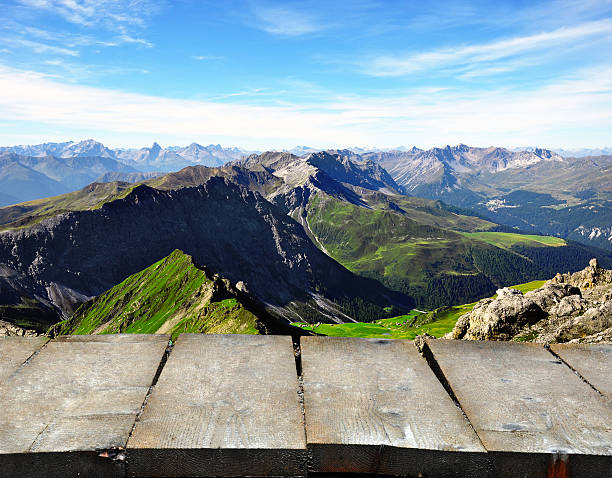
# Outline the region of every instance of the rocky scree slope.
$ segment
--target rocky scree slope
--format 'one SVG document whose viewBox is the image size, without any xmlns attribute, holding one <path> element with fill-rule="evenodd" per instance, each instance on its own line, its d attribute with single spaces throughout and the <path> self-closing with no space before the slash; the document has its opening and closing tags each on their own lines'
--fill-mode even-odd
<svg viewBox="0 0 612 478">
<path fill-rule="evenodd" d="M 508 288 L 499 290 L 496 298 L 482 300 L 468 313 L 460 317 L 454 329 L 446 338 L 474 340 L 501 340 L 532 341 L 544 343 L 568 342 L 573 343 L 589 343 L 612 342 L 612 271 L 599 267 L 597 260 L 593 259 L 585 269 L 575 273 L 558 274 L 540 288 L 523 295 L 520 291 Z"/>
<path fill-rule="evenodd" d="M 234 284 L 242 280 L 251 296 L 264 303 L 275 316 L 289 320 L 345 321 L 359 318 L 350 315 L 356 302 L 368 304 L 382 314 L 382 307 L 394 305 L 404 309 L 412 307 L 412 301 L 404 295 L 387 290 L 377 282 L 355 276 L 315 247 L 298 224 L 261 196 L 222 178 L 212 177 L 202 186 L 164 192 L 144 185 L 136 186 L 123 198 L 109 202 L 96 209 L 59 214 L 30 227 L 0 232 L 0 289 L 4 316 L 16 318 L 23 307 L 33 306 L 46 314 L 37 328 L 48 326 L 60 319 L 69 317 L 82 302 L 111 288 L 129 276 L 168 255 L 175 249 L 180 249 Z"/>
</svg>

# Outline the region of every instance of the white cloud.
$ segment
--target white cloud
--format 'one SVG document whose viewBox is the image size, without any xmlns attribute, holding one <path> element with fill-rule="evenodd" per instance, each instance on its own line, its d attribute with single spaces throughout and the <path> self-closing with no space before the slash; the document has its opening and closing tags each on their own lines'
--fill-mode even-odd
<svg viewBox="0 0 612 478">
<path fill-rule="evenodd" d="M 326 28 L 323 24 L 316 20 L 312 14 L 297 8 L 291 8 L 287 6 L 265 6 L 259 5 L 253 8 L 253 12 L 256 18 L 252 25 L 259 29 L 272 34 L 282 36 L 300 36 L 316 32 Z"/>
<path fill-rule="evenodd" d="M 153 44 L 145 39 L 134 37 L 125 33 L 122 33 L 118 38 L 121 44 L 122 43 L 127 43 L 138 44 L 146 47 L 149 48 L 153 47 Z"/>
<path fill-rule="evenodd" d="M 256 149 L 290 147 L 296 144 L 318 144 L 330 147 L 370 144 L 384 147 L 402 144 L 432 145 L 464 143 L 478 145 L 534 144 L 557 147 L 606 146 L 612 126 L 612 68 L 579 72 L 573 76 L 531 91 L 515 92 L 501 89 L 475 93 L 448 89 L 439 91 L 420 90 L 383 98 L 353 96 L 327 99 L 303 105 L 265 106 L 235 102 L 229 103 L 207 100 L 173 99 L 63 83 L 33 72 L 17 70 L 0 65 L 0 91 L 10 91 L 11 95 L 0 95 L 0 120 L 23 126 L 24 131 L 38 131 L 44 126 L 67 134 L 92 136 L 116 143 L 119 138 L 132 145 L 147 142 L 154 138 L 165 143 L 176 143 L 194 140 L 215 141 L 230 137 L 235 144 Z M 13 143 L 11 133 L 0 130 L 0 142 Z"/>
<path fill-rule="evenodd" d="M 157 12 L 162 2 L 150 0 L 133 0 L 129 1 L 113 0 L 19 0 L 24 5 L 38 9 L 43 9 L 58 14 L 71 23 L 87 26 L 92 26 L 98 24 L 104 24 L 108 27 L 124 25 L 132 25 L 143 26 L 146 20 L 152 13 Z"/>
<path fill-rule="evenodd" d="M 422 71 L 492 62 L 507 59 L 515 56 L 534 52 L 575 41 L 599 35 L 611 36 L 612 32 L 612 20 L 607 19 L 589 22 L 571 27 L 566 27 L 543 33 L 500 40 L 485 44 L 475 45 L 468 45 L 427 51 L 400 56 L 394 55 L 384 55 L 360 61 L 357 66 L 363 73 L 373 76 L 403 76 Z"/>
<path fill-rule="evenodd" d="M 196 60 L 201 61 L 214 61 L 223 60 L 224 58 L 223 56 L 207 55 L 200 55 L 192 57 Z"/>
<path fill-rule="evenodd" d="M 42 54 L 54 54 L 70 56 L 74 57 L 79 56 L 79 52 L 74 49 L 61 47 L 40 42 L 19 38 L 3 38 L 1 41 L 8 45 L 28 48 L 37 53 Z"/>
<path fill-rule="evenodd" d="M 146 21 L 162 7 L 164 1 L 142 0 L 18 0 L 18 2 L 28 10 L 28 14 L 34 16 L 42 11 L 51 12 L 62 17 L 69 22 L 87 28 L 83 29 L 76 28 L 62 29 L 58 26 L 48 28 L 20 23 L 25 17 L 22 11 L 12 19 L 7 19 L 0 27 L 0 44 L 19 49 L 26 49 L 38 54 L 45 55 L 52 54 L 77 57 L 88 47 L 117 47 L 128 44 L 151 48 L 154 44 L 142 37 L 142 31 L 146 25 Z"/>
</svg>

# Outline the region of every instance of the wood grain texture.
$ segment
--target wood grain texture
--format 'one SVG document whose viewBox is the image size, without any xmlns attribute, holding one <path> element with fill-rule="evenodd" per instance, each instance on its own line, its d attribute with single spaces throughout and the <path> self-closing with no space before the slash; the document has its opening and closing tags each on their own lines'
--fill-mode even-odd
<svg viewBox="0 0 612 478">
<path fill-rule="evenodd" d="M 320 472 L 384 473 L 392 474 L 438 476 L 478 476 L 475 465 L 484 458 L 484 449 L 468 422 L 450 398 L 412 342 L 397 340 L 363 339 L 323 337 L 306 337 L 301 339 L 305 415 L 308 446 L 313 454 L 313 470 Z"/>
<path fill-rule="evenodd" d="M 0 337 L 0 383 L 4 381 L 18 369 L 22 364 L 45 344 L 49 340 L 45 337 L 24 337 L 11 336 L 7 337 Z"/>
<path fill-rule="evenodd" d="M 128 338 L 117 336 L 108 336 L 101 340 L 84 337 L 51 341 L 29 362 L 20 368 L 7 380 L 0 384 L 0 399 L 3 409 L 0 419 L 0 469 L 13 471 L 9 476 L 95 476 L 94 469 L 106 476 L 123 473 L 123 464 L 106 459 L 108 466 L 91 467 L 93 462 L 100 464 L 99 452 L 124 447 L 163 356 L 169 337 L 156 335 L 139 335 Z M 62 470 L 60 464 L 63 456 L 67 466 Z"/>
<path fill-rule="evenodd" d="M 558 355 L 601 393 L 612 399 L 612 344 L 555 344 L 551 346 L 551 350 Z"/>
<path fill-rule="evenodd" d="M 539 462 L 568 456 L 571 468 L 582 462 L 587 468 L 576 471 L 574 476 L 606 476 L 612 465 L 612 408 L 609 402 L 585 383 L 568 367 L 539 344 L 450 340 L 428 340 L 426 354 L 431 354 L 488 451 L 504 453 L 507 475 L 499 471 L 498 476 L 513 476 L 546 477 L 548 470 Z M 598 460 L 572 459 L 570 455 L 599 456 Z M 518 471 L 518 462 L 508 456 L 522 457 L 524 470 Z M 603 460 L 606 474 L 598 474 Z M 589 463 L 596 463 L 599 468 L 588 468 Z"/>
<path fill-rule="evenodd" d="M 291 338 L 286 336 L 222 335 L 182 334 L 175 345 L 128 444 L 128 471 L 131 476 L 299 476 L 305 474 L 306 452 L 303 419 L 298 394 L 298 384 Z"/>
</svg>

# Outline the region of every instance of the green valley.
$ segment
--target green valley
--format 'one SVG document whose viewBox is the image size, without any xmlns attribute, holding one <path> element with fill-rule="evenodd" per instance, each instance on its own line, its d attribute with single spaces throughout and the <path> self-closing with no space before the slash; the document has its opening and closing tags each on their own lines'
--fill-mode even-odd
<svg viewBox="0 0 612 478">
<path fill-rule="evenodd" d="M 568 266 L 568 258 L 580 257 L 581 264 L 588 260 L 580 249 L 560 238 L 491 231 L 493 224 L 476 217 L 464 216 L 433 207 L 435 203 L 425 204 L 422 199 L 401 197 L 398 202 L 401 210 L 369 208 L 342 201 L 320 191 L 310 198 L 307 209 L 307 224 L 317 243 L 332 257 L 356 274 L 376 279 L 391 289 L 407 294 L 414 298 L 418 307 L 429 309 L 476 300 L 491 294 L 498 288 L 512 284 L 552 276 L 557 270 Z M 420 207 L 406 207 L 409 202 L 421 201 Z M 418 222 L 413 219 L 415 209 L 420 217 Z M 560 254 L 555 256 L 555 250 L 560 250 Z"/>
<path fill-rule="evenodd" d="M 471 311 L 477 302 L 466 304 L 442 307 L 430 312 L 412 311 L 408 314 L 392 318 L 378 320 L 368 323 L 357 322 L 338 324 L 319 324 L 293 323 L 294 326 L 319 334 L 329 336 L 372 338 L 403 339 L 413 340 L 417 335 L 427 334 L 440 338 L 452 330 L 459 317 Z M 524 293 L 537 289 L 544 284 L 545 280 L 540 280 L 512 286 Z"/>
</svg>

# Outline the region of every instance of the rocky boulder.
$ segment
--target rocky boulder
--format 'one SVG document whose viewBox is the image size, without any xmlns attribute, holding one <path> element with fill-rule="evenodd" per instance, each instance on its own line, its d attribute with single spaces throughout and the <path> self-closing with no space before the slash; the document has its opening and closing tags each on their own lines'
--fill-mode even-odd
<svg viewBox="0 0 612 478">
<path fill-rule="evenodd" d="M 497 299 L 485 299 L 478 302 L 472 311 L 459 319 L 453 331 L 449 334 L 449 338 L 475 340 L 508 340 L 515 335 L 526 325 L 533 324 L 546 317 L 546 313 L 542 309 L 535 301 L 523 295 L 520 291 L 509 288 L 497 290 Z"/>
<path fill-rule="evenodd" d="M 612 284 L 612 270 L 602 269 L 599 265 L 597 259 L 591 259 L 589 266 L 582 270 L 572 274 L 568 273 L 562 274 L 557 274 L 554 278 L 547 282 L 547 284 L 568 284 L 580 288 L 583 294 L 587 293 L 602 287 L 608 289 Z"/>
<path fill-rule="evenodd" d="M 560 326 L 554 338 L 554 342 L 565 342 L 577 339 L 578 341 L 591 342 L 588 337 L 596 336 L 602 332 L 612 328 L 612 302 L 607 302 L 596 307 L 590 308 L 582 315 L 573 318 L 567 321 Z"/>
<path fill-rule="evenodd" d="M 446 338 L 466 339 L 534 341 L 543 343 L 572 342 L 591 343 L 612 342 L 612 270 L 601 269 L 594 258 L 584 270 L 571 274 L 558 274 L 540 288 L 523 295 L 520 291 L 506 288 L 499 291 L 496 299 L 485 299 L 478 302 L 471 312 L 460 317 L 452 331 Z"/>
<path fill-rule="evenodd" d="M 552 308 L 556 306 L 566 297 L 574 296 L 581 297 L 581 292 L 578 287 L 565 283 L 552 283 L 549 281 L 540 288 L 533 291 L 528 292 L 525 296 L 537 304 L 540 308 L 546 312 L 549 312 Z"/>
<path fill-rule="evenodd" d="M 34 336 L 41 335 L 34 330 L 26 329 L 18 326 L 2 320 L 0 320 L 0 337 L 13 336 Z"/>
</svg>

